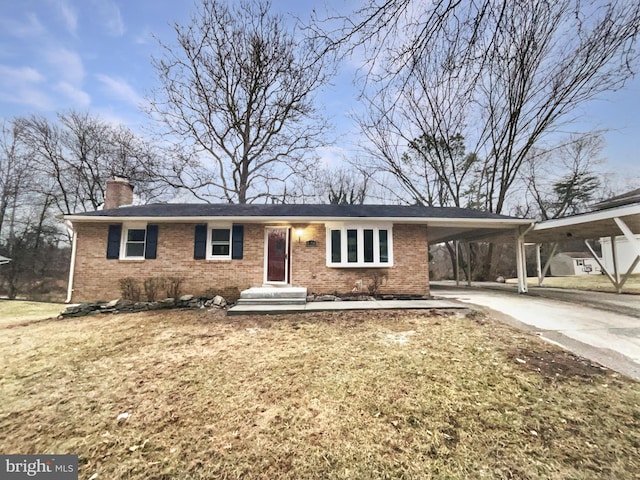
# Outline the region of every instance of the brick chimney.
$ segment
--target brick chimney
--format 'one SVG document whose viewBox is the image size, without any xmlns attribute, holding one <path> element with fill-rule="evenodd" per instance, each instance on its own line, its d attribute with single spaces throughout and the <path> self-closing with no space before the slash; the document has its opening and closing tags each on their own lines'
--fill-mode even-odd
<svg viewBox="0 0 640 480">
<path fill-rule="evenodd" d="M 112 180 L 107 180 L 104 205 L 104 210 L 116 208 L 123 206 L 131 205 L 133 201 L 133 187 L 125 177 L 116 177 Z"/>
</svg>

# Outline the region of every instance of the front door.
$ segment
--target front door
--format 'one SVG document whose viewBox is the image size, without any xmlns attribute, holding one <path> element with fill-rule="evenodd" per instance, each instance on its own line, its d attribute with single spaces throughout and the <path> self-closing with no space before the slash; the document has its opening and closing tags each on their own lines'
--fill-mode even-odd
<svg viewBox="0 0 640 480">
<path fill-rule="evenodd" d="M 289 240 L 289 228 L 268 228 L 267 233 L 267 282 L 288 283 L 288 262 Z"/>
</svg>

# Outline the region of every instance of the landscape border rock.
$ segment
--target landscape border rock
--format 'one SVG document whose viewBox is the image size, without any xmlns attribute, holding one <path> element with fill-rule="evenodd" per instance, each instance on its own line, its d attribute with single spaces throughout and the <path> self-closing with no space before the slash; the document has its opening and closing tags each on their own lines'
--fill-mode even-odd
<svg viewBox="0 0 640 480">
<path fill-rule="evenodd" d="M 70 305 L 60 314 L 60 318 L 71 317 L 78 317 L 97 314 L 122 313 L 132 313 L 145 311 L 177 308 L 186 309 L 200 309 L 204 308 L 217 309 L 223 309 L 228 305 L 227 301 L 220 295 L 198 297 L 191 295 L 183 295 L 177 300 L 173 298 L 167 298 L 152 302 L 134 302 L 121 298 L 112 300 L 108 302 L 103 301 L 92 303 L 85 303 Z"/>
</svg>

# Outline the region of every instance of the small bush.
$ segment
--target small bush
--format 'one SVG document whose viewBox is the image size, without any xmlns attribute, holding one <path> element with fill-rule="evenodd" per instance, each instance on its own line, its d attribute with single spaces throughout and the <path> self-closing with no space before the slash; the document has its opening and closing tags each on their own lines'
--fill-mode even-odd
<svg viewBox="0 0 640 480">
<path fill-rule="evenodd" d="M 156 278 L 152 277 L 144 280 L 144 289 L 146 298 L 148 302 L 155 302 L 158 298 L 158 294 L 160 290 L 164 287 L 165 281 L 163 278 Z"/>
<path fill-rule="evenodd" d="M 370 281 L 368 285 L 368 291 L 371 296 L 376 296 L 378 293 L 380 287 L 385 283 L 388 278 L 388 272 L 375 271 L 370 274 Z"/>
<path fill-rule="evenodd" d="M 120 279 L 119 281 L 121 293 L 121 297 L 124 299 L 136 302 L 140 301 L 141 294 L 141 290 L 140 286 L 138 282 L 135 278 L 129 277 Z"/>
<path fill-rule="evenodd" d="M 164 285 L 166 296 L 170 298 L 178 299 L 181 294 L 183 279 L 179 277 L 168 277 L 164 279 Z"/>
</svg>

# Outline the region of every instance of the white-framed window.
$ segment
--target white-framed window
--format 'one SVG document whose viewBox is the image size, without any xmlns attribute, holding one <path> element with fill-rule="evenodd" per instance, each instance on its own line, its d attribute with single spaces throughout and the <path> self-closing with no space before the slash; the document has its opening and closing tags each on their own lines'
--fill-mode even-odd
<svg viewBox="0 0 640 480">
<path fill-rule="evenodd" d="M 212 260 L 230 260 L 231 258 L 232 245 L 231 241 L 232 229 L 231 225 L 227 225 L 209 224 L 207 234 L 207 259 Z"/>
<path fill-rule="evenodd" d="M 389 267 L 393 266 L 393 244 L 392 225 L 387 224 L 377 225 L 339 224 L 326 224 L 327 234 L 327 267 Z"/>
<path fill-rule="evenodd" d="M 147 227 L 146 223 L 131 223 L 123 225 L 122 237 L 120 255 L 120 259 L 137 260 L 145 259 L 146 240 L 147 232 Z"/>
</svg>

